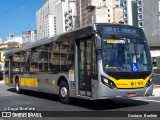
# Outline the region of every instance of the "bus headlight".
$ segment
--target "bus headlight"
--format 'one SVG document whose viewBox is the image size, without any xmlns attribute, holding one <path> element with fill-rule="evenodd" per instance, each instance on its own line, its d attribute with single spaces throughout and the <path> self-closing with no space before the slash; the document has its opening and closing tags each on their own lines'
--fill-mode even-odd
<svg viewBox="0 0 160 120">
<path fill-rule="evenodd" d="M 101 77 L 101 79 L 102 83 L 109 87 L 113 89 L 114 88 L 116 87 L 113 81 L 110 80 L 104 77 Z"/>
<path fill-rule="evenodd" d="M 146 87 L 149 87 L 152 83 L 153 82 L 153 78 L 150 78 L 146 84 Z"/>
<path fill-rule="evenodd" d="M 103 78 L 103 80 L 107 85 L 109 82 L 109 80 L 105 78 Z"/>
</svg>

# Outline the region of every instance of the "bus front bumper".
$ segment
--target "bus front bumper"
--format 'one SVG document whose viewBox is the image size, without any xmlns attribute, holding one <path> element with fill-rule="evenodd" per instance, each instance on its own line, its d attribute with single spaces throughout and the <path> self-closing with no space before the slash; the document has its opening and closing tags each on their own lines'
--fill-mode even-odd
<svg viewBox="0 0 160 120">
<path fill-rule="evenodd" d="M 153 92 L 153 83 L 148 87 L 133 89 L 112 89 L 102 84 L 101 85 L 98 89 L 98 94 L 94 97 L 92 98 L 95 99 L 107 99 L 120 97 L 124 98 L 139 97 L 151 96 Z"/>
</svg>

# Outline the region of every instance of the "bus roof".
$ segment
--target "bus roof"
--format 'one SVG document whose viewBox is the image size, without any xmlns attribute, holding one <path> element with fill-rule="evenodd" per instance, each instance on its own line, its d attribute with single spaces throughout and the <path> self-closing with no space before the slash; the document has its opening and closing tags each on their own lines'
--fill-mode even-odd
<svg viewBox="0 0 160 120">
<path fill-rule="evenodd" d="M 124 24 L 111 23 L 95 23 L 95 25 L 96 25 L 100 26 L 98 25 L 106 26 L 117 26 L 130 27 L 138 29 L 142 29 L 141 28 L 130 25 Z"/>
<path fill-rule="evenodd" d="M 50 43 L 57 40 L 58 39 L 70 38 L 71 36 L 74 39 L 78 39 L 83 37 L 84 35 L 84 37 L 88 35 L 88 36 L 92 34 L 92 30 L 96 30 L 96 27 L 94 26 L 117 26 L 130 27 L 138 29 L 141 29 L 139 28 L 128 25 L 120 24 L 104 23 L 96 23 L 92 24 L 85 26 L 84 27 L 75 29 L 71 31 L 60 34 L 49 38 L 45 38 L 38 40 L 37 40 L 22 47 L 13 49 L 11 50 L 7 50 L 5 53 L 5 55 L 10 56 L 15 53 L 27 50 L 44 44 Z M 87 29 L 84 29 L 85 28 Z M 82 34 L 79 34 L 80 33 Z"/>
<path fill-rule="evenodd" d="M 78 36 L 75 34 L 79 32 L 86 34 L 85 35 L 90 33 L 91 35 L 91 31 L 85 30 L 86 31 L 81 31 L 85 29 L 82 28 L 88 28 L 93 29 L 94 24 L 93 24 L 91 25 L 90 25 L 80 28 L 67 32 L 57 35 L 53 36 L 54 37 L 49 37 L 38 40 L 35 41 L 24 46 L 19 48 L 15 48 L 11 50 L 7 50 L 5 51 L 5 55 L 10 56 L 15 53 L 27 50 L 38 46 L 53 42 L 60 38 L 62 39 L 71 37 L 75 38 L 76 37 L 78 39 Z M 83 37 L 81 33 L 81 36 L 79 36 L 80 37 Z"/>
</svg>

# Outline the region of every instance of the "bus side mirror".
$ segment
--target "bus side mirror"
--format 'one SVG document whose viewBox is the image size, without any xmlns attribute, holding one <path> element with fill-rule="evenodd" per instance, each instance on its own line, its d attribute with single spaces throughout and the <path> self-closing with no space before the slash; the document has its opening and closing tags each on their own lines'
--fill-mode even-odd
<svg viewBox="0 0 160 120">
<path fill-rule="evenodd" d="M 101 50 L 102 49 L 101 46 L 101 38 L 98 34 L 94 35 L 96 36 L 95 39 L 96 37 L 95 42 L 96 50 Z"/>
</svg>

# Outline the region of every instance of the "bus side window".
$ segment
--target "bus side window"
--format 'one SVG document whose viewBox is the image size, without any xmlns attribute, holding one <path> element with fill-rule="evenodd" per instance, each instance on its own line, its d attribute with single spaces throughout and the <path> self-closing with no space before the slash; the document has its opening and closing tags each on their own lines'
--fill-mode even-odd
<svg viewBox="0 0 160 120">
<path fill-rule="evenodd" d="M 29 73 L 30 71 L 30 63 L 31 59 L 30 61 L 31 57 L 31 51 L 29 50 L 27 50 L 26 55 L 26 62 L 25 63 L 26 73 Z"/>
<path fill-rule="evenodd" d="M 20 54 L 21 58 L 21 66 L 20 70 L 23 74 L 24 73 L 26 68 L 25 67 L 26 56 L 26 52 L 24 51 L 23 50 Z"/>
<path fill-rule="evenodd" d="M 31 72 L 37 72 L 35 73 L 40 72 L 44 72 L 44 73 L 52 71 L 49 69 L 51 69 L 50 60 L 50 56 L 51 46 L 50 44 L 46 44 L 46 45 L 39 46 L 35 48 L 32 49 L 31 62 L 31 66 L 30 68 Z"/>
<path fill-rule="evenodd" d="M 17 53 L 13 55 L 13 68 L 12 69 L 14 73 L 19 73 L 20 72 L 21 62 L 20 63 L 21 60 L 20 53 Z"/>
<path fill-rule="evenodd" d="M 66 59 L 66 64 L 68 69 L 71 70 L 69 69 L 74 69 L 74 44 L 75 43 L 70 43 L 69 51 L 68 55 Z M 73 40 L 71 41 L 73 42 Z"/>
<path fill-rule="evenodd" d="M 55 73 L 59 72 L 59 70 L 60 66 L 59 68 L 60 62 L 59 64 L 60 60 L 59 61 L 60 57 L 60 46 L 58 42 L 53 42 L 52 45 L 50 59 L 51 67 L 52 65 L 51 70 L 54 74 Z"/>
</svg>

